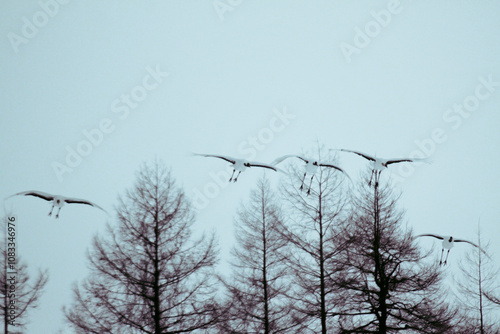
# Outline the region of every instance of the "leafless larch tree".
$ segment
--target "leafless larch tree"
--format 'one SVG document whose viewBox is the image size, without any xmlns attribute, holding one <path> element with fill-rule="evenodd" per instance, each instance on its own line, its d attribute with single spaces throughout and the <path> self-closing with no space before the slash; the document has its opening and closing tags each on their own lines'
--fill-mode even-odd
<svg viewBox="0 0 500 334">
<path fill-rule="evenodd" d="M 257 189 L 253 190 L 247 204 L 242 206 L 235 221 L 236 245 L 233 249 L 233 273 L 231 278 L 224 280 L 228 293 L 227 302 L 230 310 L 227 314 L 227 321 L 220 327 L 220 332 L 231 333 L 291 333 L 299 329 L 300 324 L 294 316 L 295 312 L 286 296 L 290 289 L 290 276 L 284 261 L 287 257 L 289 252 L 287 240 L 283 239 L 280 231 L 282 227 L 282 215 L 275 196 L 271 189 L 268 181 L 263 177 L 257 184 Z"/>
<path fill-rule="evenodd" d="M 337 286 L 329 283 L 340 272 L 338 256 L 343 248 L 343 241 L 338 238 L 337 231 L 339 227 L 346 218 L 347 198 L 344 187 L 346 179 L 342 173 L 332 168 L 320 168 L 314 177 L 310 193 L 302 192 L 299 187 L 304 173 L 302 165 L 289 168 L 290 178 L 281 186 L 286 210 L 286 229 L 283 233 L 283 237 L 291 244 L 292 254 L 286 261 L 294 277 L 293 290 L 290 294 L 295 310 L 300 314 L 302 323 L 305 327 L 301 333 L 332 333 L 335 327 L 334 319 L 339 303 L 343 302 L 339 297 Z M 321 156 L 321 149 L 317 149 L 318 160 L 327 161 L 334 161 L 333 156 Z"/>
<path fill-rule="evenodd" d="M 485 293 L 494 290 L 497 283 L 499 271 L 493 267 L 493 262 L 490 257 L 482 253 L 481 249 L 485 250 L 488 254 L 488 245 L 483 243 L 479 224 L 478 222 L 477 239 L 477 243 L 480 248 L 471 247 L 469 252 L 466 253 L 464 258 L 459 260 L 459 266 L 461 274 L 456 285 L 458 288 L 458 299 L 461 305 L 461 309 L 466 316 L 461 325 L 464 332 L 474 334 L 478 333 L 483 334 L 500 333 L 500 325 L 495 323 L 490 316 L 494 314 L 498 316 L 495 305 L 493 301 L 485 297 Z"/>
<path fill-rule="evenodd" d="M 134 187 L 121 198 L 117 210 L 117 224 L 109 227 L 106 235 L 95 237 L 89 256 L 91 274 L 82 284 L 74 289 L 75 302 L 65 313 L 68 320 L 78 333 L 179 333 L 200 332 L 213 326 L 217 321 L 219 308 L 214 296 L 216 282 L 213 267 L 216 261 L 216 252 L 214 238 L 203 235 L 198 240 L 193 239 L 191 229 L 194 219 L 190 205 L 183 192 L 175 183 L 168 169 L 158 161 L 150 165 L 145 164 L 140 170 Z"/>
<path fill-rule="evenodd" d="M 411 231 L 404 225 L 402 213 L 396 208 L 397 198 L 387 184 L 383 184 L 377 177 L 373 186 L 369 186 L 369 170 L 359 185 L 357 195 L 353 197 L 351 218 L 338 234 L 348 246 L 343 249 L 341 257 L 345 263 L 343 274 L 333 284 L 341 287 L 345 302 L 339 318 L 340 333 L 394 333 L 402 331 L 417 333 L 451 333 L 454 312 L 443 302 L 443 296 L 440 292 L 440 273 L 436 264 L 424 264 L 426 255 L 421 255 L 414 243 Z"/>
</svg>

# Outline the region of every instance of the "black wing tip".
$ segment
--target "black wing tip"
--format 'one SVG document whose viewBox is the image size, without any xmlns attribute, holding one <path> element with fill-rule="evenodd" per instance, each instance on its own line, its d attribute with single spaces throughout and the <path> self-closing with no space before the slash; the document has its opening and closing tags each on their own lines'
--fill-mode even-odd
<svg viewBox="0 0 500 334">
<path fill-rule="evenodd" d="M 81 200 L 67 199 L 65 202 L 69 204 L 82 204 L 91 206 L 101 210 L 105 212 L 109 215 L 109 213 L 104 209 L 98 205 L 90 201 L 85 200 Z"/>
<path fill-rule="evenodd" d="M 55 196 L 50 194 L 35 190 L 31 190 L 29 191 L 25 191 L 16 193 L 5 198 L 5 199 L 10 198 L 16 196 L 32 196 L 36 197 L 49 201 L 53 200 L 54 197 Z"/>
<path fill-rule="evenodd" d="M 415 238 L 427 236 L 432 237 L 443 240 L 444 238 L 445 237 L 434 234 L 422 234 L 415 236 Z"/>
<path fill-rule="evenodd" d="M 270 169 L 274 170 L 276 172 L 278 171 L 277 167 L 271 165 L 263 164 L 255 164 L 249 163 L 249 167 L 258 167 Z"/>
</svg>

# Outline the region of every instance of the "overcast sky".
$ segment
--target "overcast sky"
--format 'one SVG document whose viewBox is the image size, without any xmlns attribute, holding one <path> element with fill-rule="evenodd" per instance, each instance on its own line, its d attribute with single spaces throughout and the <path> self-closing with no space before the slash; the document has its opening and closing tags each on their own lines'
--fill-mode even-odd
<svg viewBox="0 0 500 334">
<path fill-rule="evenodd" d="M 231 246 L 233 219 L 241 201 L 247 198 L 262 170 L 245 171 L 236 184 L 228 184 L 224 161 L 190 156 L 191 152 L 224 154 L 266 162 L 285 154 L 297 154 L 314 148 L 318 141 L 327 147 L 355 149 L 381 157 L 432 156 L 433 164 L 385 171 L 383 176 L 396 182 L 407 221 L 416 233 L 436 233 L 474 240 L 478 217 L 496 265 L 500 265 L 500 244 L 493 237 L 500 235 L 500 154 L 500 39 L 499 2 L 491 1 L 264 1 L 84 1 L 0 1 L 0 156 L 0 198 L 25 190 L 37 190 L 92 200 L 111 212 L 111 218 L 88 206 L 64 206 L 59 219 L 47 216 L 51 204 L 36 198 L 17 197 L 6 200 L 5 207 L 16 212 L 18 219 L 18 252 L 31 268 L 49 268 L 50 278 L 37 310 L 32 312 L 28 333 L 54 333 L 64 327 L 62 306 L 71 304 L 71 286 L 86 276 L 86 252 L 93 234 L 103 232 L 107 220 L 113 219 L 117 196 L 133 185 L 136 171 L 144 160 L 163 159 L 172 169 L 173 174 L 198 207 L 196 231 L 215 230 L 219 236 L 223 259 Z M 364 159 L 342 152 L 338 161 L 355 180 L 366 167 Z M 458 245 L 450 255 L 449 276 L 458 273 L 455 263 L 468 246 Z M 434 245 L 437 258 L 441 250 L 438 240 L 419 240 L 426 250 Z M 265 172 L 275 184 L 281 176 Z"/>
</svg>

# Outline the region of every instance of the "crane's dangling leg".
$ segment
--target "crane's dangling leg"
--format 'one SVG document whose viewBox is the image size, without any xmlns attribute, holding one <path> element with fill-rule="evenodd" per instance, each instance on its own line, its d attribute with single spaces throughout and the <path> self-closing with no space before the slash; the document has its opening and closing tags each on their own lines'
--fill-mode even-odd
<svg viewBox="0 0 500 334">
<path fill-rule="evenodd" d="M 59 214 L 61 210 L 61 206 L 60 208 L 59 206 L 58 211 L 55 217 L 56 219 L 59 218 Z"/>
<path fill-rule="evenodd" d="M 440 259 L 440 265 L 442 265 L 442 260 L 444 249 L 443 247 Z"/>
<path fill-rule="evenodd" d="M 375 180 L 375 187 L 378 187 L 378 181 L 380 177 L 381 171 L 381 170 L 377 172 L 376 171 Z"/>
<path fill-rule="evenodd" d="M 49 216 L 51 216 L 54 208 L 54 204 L 53 203 L 51 210 L 48 215 Z"/>
<path fill-rule="evenodd" d="M 312 180 L 313 182 L 314 175 L 312 175 L 310 181 L 309 187 L 308 188 L 307 195 L 309 195 L 311 190 Z"/>
<path fill-rule="evenodd" d="M 240 170 L 234 180 L 234 182 L 236 182 L 238 178 L 241 173 L 241 170 Z"/>
<path fill-rule="evenodd" d="M 229 178 L 229 182 L 231 182 L 233 178 L 235 171 L 235 169 L 233 169 L 233 172 L 230 179 Z"/>
<path fill-rule="evenodd" d="M 306 176 L 307 172 L 305 172 L 302 180 L 300 190 L 303 190 L 304 181 Z"/>
<path fill-rule="evenodd" d="M 371 175 L 369 183 L 369 186 L 371 186 L 371 184 L 375 170 L 373 168 L 372 170 Z"/>
<path fill-rule="evenodd" d="M 447 260 L 449 255 L 450 249 L 448 249 L 445 261 L 444 260 L 444 265 L 448 264 L 447 263 Z"/>
</svg>

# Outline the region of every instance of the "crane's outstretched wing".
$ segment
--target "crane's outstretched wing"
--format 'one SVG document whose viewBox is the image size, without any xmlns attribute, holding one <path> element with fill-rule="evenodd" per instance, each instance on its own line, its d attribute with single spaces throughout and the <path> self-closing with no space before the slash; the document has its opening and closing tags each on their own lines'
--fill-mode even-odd
<svg viewBox="0 0 500 334">
<path fill-rule="evenodd" d="M 307 163 L 309 162 L 309 159 L 307 159 L 301 156 L 295 155 L 285 155 L 276 159 L 272 162 L 271 163 L 272 165 L 276 165 L 280 163 L 286 159 L 291 157 L 295 157 L 300 159 Z"/>
<path fill-rule="evenodd" d="M 414 160 L 410 159 L 391 159 L 393 160 L 388 160 L 386 163 L 387 165 L 392 164 L 404 162 L 414 162 Z"/>
<path fill-rule="evenodd" d="M 453 241 L 458 242 L 463 242 L 468 243 L 476 247 L 481 250 L 484 254 L 488 255 L 485 251 L 476 244 L 470 241 L 461 239 L 456 239 Z"/>
<path fill-rule="evenodd" d="M 20 195 L 29 196 L 34 196 L 43 199 L 47 201 L 52 201 L 54 198 L 54 196 L 50 194 L 44 192 L 31 190 L 32 191 L 26 191 L 17 193 L 7 197 L 6 199 L 11 197 Z"/>
<path fill-rule="evenodd" d="M 260 167 L 264 168 L 271 169 L 277 172 L 278 170 L 275 166 L 258 162 L 248 162 L 248 166 L 251 167 Z"/>
<path fill-rule="evenodd" d="M 375 161 L 375 158 L 367 154 L 357 151 L 349 150 L 345 149 L 341 149 L 341 151 L 348 152 L 350 152 L 361 156 L 368 160 L 373 161 Z"/>
<path fill-rule="evenodd" d="M 319 166 L 324 167 L 334 168 L 335 169 L 345 174 L 349 179 L 352 183 L 352 180 L 348 174 L 342 169 L 339 167 L 332 164 L 319 162 Z"/>
<path fill-rule="evenodd" d="M 65 202 L 69 204 L 83 204 L 92 206 L 97 208 L 107 213 L 108 212 L 98 205 L 90 201 L 82 199 L 74 198 L 65 198 Z"/>
<path fill-rule="evenodd" d="M 326 167 L 333 168 L 341 172 L 345 173 L 346 172 L 342 169 L 341 168 L 329 163 L 326 163 L 318 162 L 318 165 L 322 167 Z"/>
<path fill-rule="evenodd" d="M 423 162 L 430 163 L 430 160 L 428 159 L 423 159 L 415 158 L 413 159 L 407 158 L 403 159 L 395 159 L 387 160 L 386 164 L 388 165 L 390 164 L 404 162 Z"/>
<path fill-rule="evenodd" d="M 235 165 L 236 159 L 232 158 L 232 157 L 220 155 L 206 154 L 201 154 L 193 153 L 194 155 L 208 157 L 213 157 L 217 158 L 222 159 Z"/>
<path fill-rule="evenodd" d="M 421 235 L 417 235 L 415 238 L 415 239 L 419 237 L 429 236 L 432 237 L 442 240 L 444 239 L 444 237 L 439 235 L 433 234 L 419 234 Z"/>
</svg>

